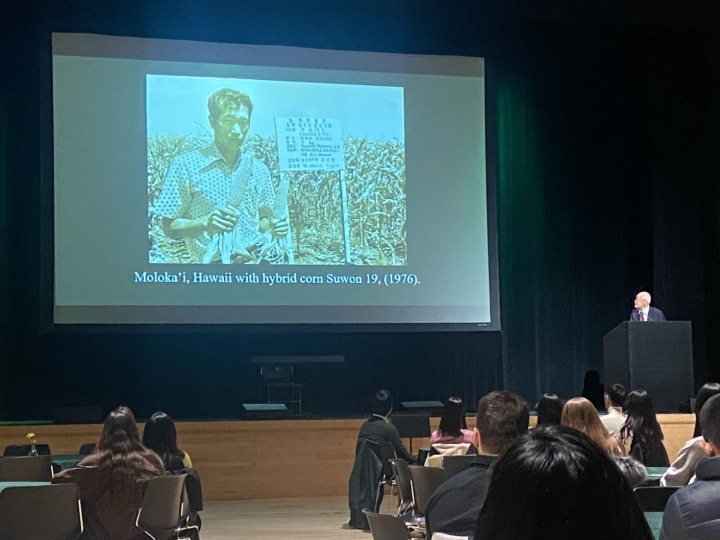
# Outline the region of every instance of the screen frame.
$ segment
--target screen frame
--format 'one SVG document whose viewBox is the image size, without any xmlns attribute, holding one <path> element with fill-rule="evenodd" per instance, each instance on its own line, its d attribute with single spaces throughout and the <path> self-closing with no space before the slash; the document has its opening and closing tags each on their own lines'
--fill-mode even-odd
<svg viewBox="0 0 720 540">
<path fill-rule="evenodd" d="M 214 333 L 334 333 L 493 332 L 501 331 L 497 213 L 497 111 L 495 75 L 495 61 L 491 55 L 484 56 L 485 138 L 488 253 L 491 323 L 438 323 L 434 322 L 412 323 L 327 323 L 307 324 L 301 323 L 247 324 L 209 323 L 56 323 L 54 319 L 55 301 L 55 239 L 53 81 L 53 54 L 52 41 L 54 33 L 40 35 L 40 123 L 41 154 L 40 159 L 41 191 L 40 254 L 40 315 L 39 328 L 41 333 Z"/>
</svg>

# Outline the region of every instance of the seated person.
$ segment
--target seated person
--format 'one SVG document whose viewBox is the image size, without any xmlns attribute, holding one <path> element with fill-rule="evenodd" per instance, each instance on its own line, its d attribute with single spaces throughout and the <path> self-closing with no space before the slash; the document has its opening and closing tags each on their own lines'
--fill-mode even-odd
<svg viewBox="0 0 720 540">
<path fill-rule="evenodd" d="M 145 425 L 142 442 L 145 447 L 153 451 L 160 456 L 163 461 L 166 471 L 176 471 L 184 468 L 188 468 L 192 467 L 192 462 L 188 454 L 178 449 L 176 430 L 174 423 L 170 416 L 163 412 L 155 412 Z"/>
<path fill-rule="evenodd" d="M 358 434 L 358 439 L 365 439 L 373 443 L 377 443 L 381 441 L 386 441 L 392 443 L 397 457 L 405 460 L 409 463 L 415 463 L 415 457 L 410 454 L 403 445 L 396 427 L 390 423 L 389 418 L 393 410 L 393 398 L 391 393 L 386 390 L 380 390 L 374 396 L 372 402 L 372 416 L 362 424 Z"/>
<path fill-rule="evenodd" d="M 562 414 L 561 425 L 580 431 L 610 455 L 617 456 L 622 456 L 626 454 L 625 446 L 617 439 L 611 436 L 600 420 L 599 416 L 595 407 L 586 398 L 581 397 L 571 399 L 565 404 Z"/>
<path fill-rule="evenodd" d="M 498 456 L 518 438 L 527 432 L 529 423 L 529 410 L 527 404 L 520 396 L 508 391 L 494 391 L 479 400 L 476 418 L 475 444 L 482 454 L 468 469 L 454 476 L 439 486 L 428 501 L 425 511 L 427 538 L 432 538 L 433 531 L 458 536 L 473 536 L 478 514 L 482 506 L 490 479 L 490 468 Z"/>
<path fill-rule="evenodd" d="M 537 422 L 536 426 L 547 425 L 555 425 L 560 424 L 563 405 L 562 400 L 557 395 L 546 393 L 541 398 L 536 405 L 537 415 Z"/>
<path fill-rule="evenodd" d="M 601 421 L 611 436 L 619 437 L 620 431 L 626 420 L 626 416 L 623 412 L 623 408 L 627 395 L 627 391 L 624 386 L 616 383 L 612 385 L 605 397 L 605 405 L 608 412 L 604 415 L 600 416 Z"/>
<path fill-rule="evenodd" d="M 686 442 L 679 452 L 677 457 L 660 480 L 660 485 L 669 487 L 676 486 L 684 486 L 694 481 L 696 467 L 699 461 L 708 457 L 700 443 L 703 439 L 701 434 L 699 422 L 700 412 L 703 406 L 709 399 L 715 395 L 720 394 L 720 384 L 716 383 L 707 383 L 699 389 L 696 399 L 694 411 L 696 418 L 693 438 Z"/>
<path fill-rule="evenodd" d="M 651 399 L 645 390 L 633 390 L 628 396 L 626 401 L 627 419 L 621 430 L 620 437 L 629 449 L 629 454 L 647 467 L 668 467 L 670 463 L 663 442 L 664 436 L 661 428 L 657 420 L 657 416 Z"/>
<path fill-rule="evenodd" d="M 663 514 L 660 540 L 684 540 L 689 539 L 708 540 L 720 538 L 720 456 L 720 405 L 720 396 L 715 395 L 706 402 L 700 411 L 700 426 L 703 439 L 699 443 L 709 457 L 698 462 L 695 482 L 676 491 L 669 499 Z"/>
<path fill-rule="evenodd" d="M 445 403 L 439 425 L 439 429 L 431 433 L 430 446 L 437 443 L 446 444 L 455 444 L 468 443 L 472 444 L 474 439 L 474 431 L 467 429 L 464 404 L 460 398 L 454 397 L 450 397 Z"/>
<path fill-rule="evenodd" d="M 143 500 L 146 481 L 153 477 L 162 475 L 164 471 L 162 459 L 142 445 L 132 411 L 126 407 L 119 407 L 108 415 L 105 421 L 97 452 L 86 456 L 75 468 L 60 472 L 53 478 L 53 483 L 73 483 L 78 485 L 85 530 L 82 538 L 109 540 L 140 540 L 148 537 L 134 525 Z"/>
<path fill-rule="evenodd" d="M 494 464 L 492 476 L 474 534 L 475 540 L 603 540 L 613 539 L 653 540 L 653 535 L 625 479 L 608 455 L 588 438 L 575 430 L 559 426 L 542 426 L 516 441 Z"/>
</svg>

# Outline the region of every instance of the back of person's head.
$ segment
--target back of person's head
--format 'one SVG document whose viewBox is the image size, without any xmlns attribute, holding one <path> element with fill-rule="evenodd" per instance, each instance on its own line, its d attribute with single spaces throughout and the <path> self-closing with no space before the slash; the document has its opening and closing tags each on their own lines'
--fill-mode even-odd
<svg viewBox="0 0 720 540">
<path fill-rule="evenodd" d="M 705 441 L 714 446 L 713 450 L 717 453 L 720 448 L 720 395 L 715 395 L 706 401 L 700 412 L 700 423 L 702 435 Z"/>
<path fill-rule="evenodd" d="M 612 406 L 623 408 L 626 400 L 627 395 L 627 391 L 625 387 L 618 383 L 614 383 L 610 388 L 607 393 Z"/>
<path fill-rule="evenodd" d="M 615 448 L 619 446 L 612 438 L 607 430 L 602 423 L 595 407 L 590 401 L 581 397 L 569 399 L 563 408 L 561 419 L 561 425 L 567 427 L 577 430 L 585 435 L 602 449 L 609 453 L 616 453 Z"/>
<path fill-rule="evenodd" d="M 711 382 L 703 385 L 699 390 L 696 397 L 694 411 L 696 418 L 694 433 L 692 438 L 698 437 L 702 434 L 699 422 L 699 415 L 703 406 L 709 399 L 715 395 L 720 394 L 720 384 L 718 383 Z"/>
<path fill-rule="evenodd" d="M 636 540 L 652 540 L 653 536 L 634 498 L 630 488 L 617 467 L 609 457 L 581 433 L 561 426 L 541 426 L 514 443 L 495 463 L 487 495 L 478 520 L 474 538 L 485 540 L 604 540 L 610 538 L 624 538 Z"/>
<path fill-rule="evenodd" d="M 170 471 L 183 469 L 183 454 L 178 450 L 176 430 L 174 423 L 170 416 L 163 412 L 155 412 L 145 425 L 144 429 L 142 442 L 145 447 L 153 451 L 159 455 L 163 461 L 166 470 Z"/>
<path fill-rule="evenodd" d="M 391 412 L 393 408 L 393 397 L 389 390 L 379 390 L 374 396 L 372 400 L 372 414 L 383 416 L 388 416 Z"/>
<path fill-rule="evenodd" d="M 560 423 L 563 406 L 562 401 L 557 395 L 546 393 L 541 397 L 536 406 L 537 412 L 537 425 L 552 425 Z"/>
<path fill-rule="evenodd" d="M 438 428 L 441 434 L 456 437 L 461 436 L 461 429 L 466 429 L 465 412 L 463 401 L 457 397 L 451 397 L 445 401 L 443 411 Z"/>
<path fill-rule="evenodd" d="M 102 487 L 102 492 L 106 494 L 115 493 L 124 493 L 129 497 L 136 486 L 137 479 L 144 471 L 144 464 L 141 456 L 148 452 L 141 443 L 134 415 L 129 408 L 122 406 L 114 410 L 106 417 L 98 448 L 98 469 L 102 473 L 99 480 Z"/>
<path fill-rule="evenodd" d="M 629 392 L 625 405 L 627 415 L 627 419 L 621 430 L 621 438 L 623 439 L 632 436 L 634 440 L 643 440 L 650 443 L 662 441 L 664 437 L 662 430 L 658 422 L 653 403 L 648 393 L 645 390 L 640 389 Z"/>
<path fill-rule="evenodd" d="M 124 454 L 142 449 L 142 444 L 140 440 L 139 434 L 135 418 L 132 412 L 128 407 L 120 406 L 108 414 L 104 422 L 103 429 L 98 447 L 98 452 L 109 452 L 113 454 Z"/>
<path fill-rule="evenodd" d="M 529 423 L 529 409 L 524 399 L 515 393 L 507 391 L 493 391 L 479 400 L 476 418 L 476 424 L 480 437 L 481 450 L 487 454 L 497 455 L 501 453 L 518 438 L 528 431 Z"/>
</svg>

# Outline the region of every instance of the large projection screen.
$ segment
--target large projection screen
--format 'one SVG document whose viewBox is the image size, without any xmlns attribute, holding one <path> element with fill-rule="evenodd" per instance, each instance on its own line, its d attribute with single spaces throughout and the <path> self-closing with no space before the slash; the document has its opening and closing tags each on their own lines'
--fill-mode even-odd
<svg viewBox="0 0 720 540">
<path fill-rule="evenodd" d="M 494 186 L 488 174 L 485 59 L 480 58 L 404 55 L 70 34 L 52 34 L 52 241 L 53 325 L 242 325 L 248 329 L 320 326 L 324 329 L 499 330 Z"/>
</svg>

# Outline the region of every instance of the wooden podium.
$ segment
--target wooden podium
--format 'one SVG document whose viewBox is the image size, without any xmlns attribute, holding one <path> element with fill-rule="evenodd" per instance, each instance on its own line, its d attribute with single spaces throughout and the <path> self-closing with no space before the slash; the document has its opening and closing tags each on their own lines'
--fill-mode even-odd
<svg viewBox="0 0 720 540">
<path fill-rule="evenodd" d="M 654 403 L 657 412 L 677 412 L 679 406 L 694 395 L 692 343 L 692 330 L 690 321 L 656 322 L 644 322 L 624 321 L 603 338 L 604 352 L 604 382 L 606 388 L 615 383 L 623 384 L 628 390 L 643 389 L 648 392 Z"/>
</svg>

